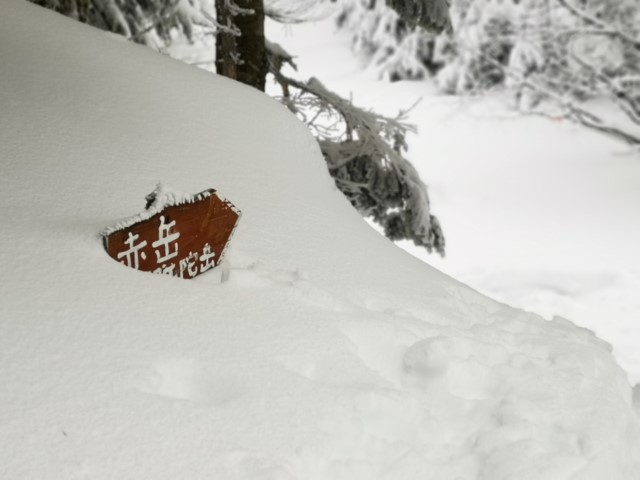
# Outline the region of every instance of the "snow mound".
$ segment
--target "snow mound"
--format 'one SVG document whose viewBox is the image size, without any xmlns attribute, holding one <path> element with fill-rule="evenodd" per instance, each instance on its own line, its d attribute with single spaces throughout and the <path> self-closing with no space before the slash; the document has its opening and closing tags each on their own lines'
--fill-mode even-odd
<svg viewBox="0 0 640 480">
<path fill-rule="evenodd" d="M 409 256 L 372 231 L 335 189 L 313 138 L 284 108 L 250 88 L 187 67 L 135 45 L 129 45 L 20 0 L 8 0 L 0 5 L 0 197 L 1 201 L 0 260 L 9 276 L 0 286 L 0 477 L 9 479 L 134 478 L 157 479 L 339 479 L 630 480 L 640 479 L 640 423 L 633 410 L 631 389 L 604 341 L 560 318 L 549 322 L 494 302 Z M 193 192 L 219 187 L 244 213 L 228 255 L 232 275 L 224 285 L 205 275 L 189 282 L 137 272 L 111 261 L 102 249 L 98 232 L 135 208 L 156 177 Z"/>
</svg>

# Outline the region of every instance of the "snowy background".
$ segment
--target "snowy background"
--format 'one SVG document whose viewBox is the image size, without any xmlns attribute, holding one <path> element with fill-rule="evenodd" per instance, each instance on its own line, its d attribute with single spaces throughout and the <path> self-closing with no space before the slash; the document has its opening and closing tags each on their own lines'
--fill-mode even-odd
<svg viewBox="0 0 640 480">
<path fill-rule="evenodd" d="M 331 65 L 326 83 L 384 111 L 424 98 L 411 114 L 421 133 L 412 139 L 411 156 L 430 186 L 434 208 L 448 232 L 448 257 L 426 259 L 458 281 L 407 254 L 373 231 L 336 190 L 313 137 L 286 109 L 257 91 L 185 65 L 19 0 L 0 3 L 0 200 L 0 261 L 9 274 L 0 288 L 0 477 L 11 479 L 177 479 L 332 480 L 436 478 L 440 480 L 632 480 L 640 478 L 640 422 L 627 376 L 615 363 L 607 343 L 565 319 L 548 320 L 498 303 L 459 282 L 547 315 L 566 314 L 614 343 L 618 360 L 638 379 L 633 319 L 639 309 L 631 295 L 638 285 L 637 226 L 632 215 L 639 172 L 637 158 L 617 144 L 565 122 L 515 116 L 501 94 L 464 99 L 439 95 L 426 83 L 380 83 L 351 57 L 347 42 L 326 23 L 285 30 L 270 25 L 275 37 L 300 57 L 300 75 Z M 112 261 L 104 252 L 98 232 L 139 211 L 158 179 L 190 193 L 214 186 L 244 212 L 228 256 L 230 280 L 209 274 L 190 281 L 136 272 Z M 316 52 L 313 61 L 303 62 L 309 48 Z M 205 58 L 202 47 L 190 59 Z"/>
<path fill-rule="evenodd" d="M 407 244 L 401 246 L 416 256 L 491 297 L 550 318 L 558 314 L 592 330 L 614 345 L 616 356 L 634 383 L 640 382 L 640 215 L 640 155 L 624 144 L 561 119 L 516 113 L 509 92 L 495 92 L 473 97 L 443 96 L 430 81 L 389 83 L 377 80 L 350 55 L 348 37 L 339 35 L 329 22 L 285 28 L 272 22 L 269 34 L 295 55 L 302 75 L 316 75 L 344 96 L 352 95 L 356 103 L 391 115 L 420 101 L 410 114 L 409 121 L 417 125 L 419 134 L 410 139 L 409 157 L 429 186 L 433 210 L 442 222 L 447 241 L 447 256 L 443 259 Z"/>
<path fill-rule="evenodd" d="M 512 90 L 492 90 L 476 95 L 444 95 L 432 79 L 391 83 L 380 78 L 379 65 L 352 52 L 352 35 L 336 27 L 334 17 L 319 21 L 286 26 L 268 20 L 266 36 L 294 56 L 299 72 L 287 71 L 299 78 L 318 77 L 330 88 L 362 107 L 392 116 L 415 105 L 407 120 L 418 127 L 418 134 L 409 137 L 409 157 L 429 187 L 433 210 L 444 227 L 448 251 L 444 259 L 413 246 L 409 241 L 399 245 L 417 257 L 495 299 L 550 318 L 558 315 L 593 330 L 613 345 L 616 357 L 634 384 L 640 382 L 640 258 L 637 248 L 640 243 L 640 156 L 636 150 L 619 141 L 580 126 L 559 116 L 545 116 L 517 111 Z M 168 50 L 172 57 L 213 71 L 214 48 L 211 36 L 202 36 L 192 45 L 178 41 Z M 610 105 L 592 101 L 589 106 L 605 116 L 617 117 Z M 282 93 L 275 84 L 268 89 L 276 96 Z"/>
<path fill-rule="evenodd" d="M 410 121 L 417 125 L 419 134 L 410 140 L 409 157 L 430 187 L 433 209 L 443 224 L 448 244 L 446 259 L 439 259 L 407 244 L 402 247 L 438 268 L 496 299 L 549 317 L 559 315 L 596 331 L 601 337 L 614 344 L 617 357 L 635 383 L 640 381 L 640 254 L 637 249 L 640 244 L 640 156 L 625 145 L 565 121 L 517 114 L 508 94 L 494 93 L 479 97 L 461 98 L 438 94 L 429 82 L 400 82 L 392 84 L 372 80 L 357 70 L 344 42 L 323 43 L 318 39 L 331 38 L 329 24 L 285 30 L 273 24 L 274 32 L 291 51 L 298 53 L 302 71 L 328 78 L 329 85 L 344 94 L 353 93 L 356 102 L 390 114 L 423 99 L 410 114 Z M 327 51 L 319 56 L 330 61 L 304 63 L 306 58 L 317 58 L 318 45 L 324 45 Z"/>
</svg>

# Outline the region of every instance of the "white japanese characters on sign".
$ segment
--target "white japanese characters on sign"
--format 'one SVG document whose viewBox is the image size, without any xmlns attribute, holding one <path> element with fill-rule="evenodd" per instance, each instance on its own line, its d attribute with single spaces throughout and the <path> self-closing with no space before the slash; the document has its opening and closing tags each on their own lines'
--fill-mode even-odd
<svg viewBox="0 0 640 480">
<path fill-rule="evenodd" d="M 173 221 L 166 223 L 165 216 L 160 216 L 158 230 L 158 239 L 150 244 L 154 249 L 157 266 L 153 273 L 176 275 L 176 264 L 166 264 L 170 260 L 176 258 L 179 254 L 179 247 L 178 240 L 180 236 L 180 232 L 171 232 L 177 222 Z M 212 249 L 210 244 L 206 243 L 200 252 L 189 252 L 189 255 L 179 261 L 178 276 L 192 278 L 215 267 L 215 253 Z M 129 232 L 127 239 L 124 243 L 130 248 L 117 254 L 117 258 L 124 264 L 135 269 L 139 269 L 140 259 L 147 259 L 146 254 L 142 249 L 147 246 L 147 241 L 136 242 L 140 236 Z"/>
<path fill-rule="evenodd" d="M 167 199 L 166 193 L 158 186 L 147 206 L 147 212 L 123 221 L 121 226 L 106 230 L 103 236 L 105 249 L 112 258 L 124 265 L 138 270 L 190 279 L 213 269 L 221 263 L 226 248 L 240 217 L 240 212 L 228 201 L 219 197 L 212 188 L 193 196 Z"/>
<path fill-rule="evenodd" d="M 158 263 L 165 263 L 178 255 L 178 246 L 177 241 L 180 236 L 180 232 L 170 233 L 171 229 L 175 226 L 176 222 L 174 220 L 166 225 L 164 216 L 160 216 L 160 225 L 158 231 L 158 240 L 152 243 Z M 172 252 L 171 250 L 171 243 L 176 243 Z M 159 247 L 163 247 L 163 251 L 159 251 Z"/>
<path fill-rule="evenodd" d="M 116 255 L 118 260 L 124 259 L 125 260 L 120 262 L 132 268 L 138 269 L 140 257 L 144 260 L 147 255 L 143 252 L 139 252 L 147 245 L 147 241 L 143 241 L 137 244 L 134 243 L 139 237 L 139 235 L 135 235 L 129 232 L 127 240 L 124 243 L 129 246 L 129 249 Z"/>
</svg>

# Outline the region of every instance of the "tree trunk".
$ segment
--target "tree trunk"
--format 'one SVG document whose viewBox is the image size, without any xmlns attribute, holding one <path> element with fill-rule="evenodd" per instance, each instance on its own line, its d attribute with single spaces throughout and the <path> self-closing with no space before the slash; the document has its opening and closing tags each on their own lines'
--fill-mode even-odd
<svg viewBox="0 0 640 480">
<path fill-rule="evenodd" d="M 264 33 L 264 7 L 263 0 L 216 0 L 216 12 L 218 23 L 224 26 L 231 24 L 236 26 L 240 33 L 239 37 L 228 32 L 219 31 L 216 37 L 216 70 L 218 74 L 223 75 L 264 91 L 268 69 Z M 250 9 L 254 13 L 233 15 L 226 6 L 230 1 L 242 9 Z"/>
</svg>

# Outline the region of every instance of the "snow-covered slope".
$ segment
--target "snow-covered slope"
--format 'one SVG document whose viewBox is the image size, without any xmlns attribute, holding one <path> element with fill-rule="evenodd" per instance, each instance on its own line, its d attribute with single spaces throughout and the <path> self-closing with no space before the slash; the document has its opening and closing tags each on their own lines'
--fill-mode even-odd
<svg viewBox="0 0 640 480">
<path fill-rule="evenodd" d="M 333 187 L 313 138 L 285 109 L 254 90 L 182 65 L 143 48 L 114 41 L 106 35 L 19 0 L 4 0 L 0 6 L 0 221 L 0 261 L 6 273 L 0 291 L 0 479 L 341 479 L 630 480 L 640 479 L 640 424 L 631 407 L 631 390 L 605 344 L 586 331 L 560 320 L 549 322 L 493 302 L 409 256 L 372 231 Z M 215 187 L 244 212 L 227 259 L 231 265 L 230 281 L 220 284 L 214 274 L 187 281 L 137 272 L 113 262 L 103 250 L 97 233 L 140 209 L 158 179 L 192 193 Z"/>
<path fill-rule="evenodd" d="M 409 136 L 408 157 L 428 185 L 433 210 L 443 226 L 447 243 L 447 256 L 443 259 L 405 241 L 400 246 L 428 263 L 497 300 L 552 318 L 558 314 L 594 331 L 614 346 L 614 355 L 633 383 L 640 383 L 640 255 L 636 254 L 640 239 L 640 188 L 640 154 L 615 139 L 553 116 L 553 107 L 545 105 L 548 115 L 529 115 L 514 110 L 514 92 L 501 91 L 469 96 L 443 95 L 431 81 L 384 82 L 371 79 L 372 72 L 354 61 L 350 35 L 336 30 L 335 18 L 283 28 L 275 22 L 267 22 L 267 37 L 281 44 L 296 59 L 298 70 L 289 74 L 303 78 L 318 76 L 329 88 L 373 110 L 391 115 L 414 104 L 407 119 L 416 126 L 419 134 Z M 186 45 L 175 55 L 187 61 L 211 59 L 210 46 L 196 43 L 185 56 Z M 603 118 L 616 118 L 615 107 L 599 100 L 582 105 Z"/>
</svg>

